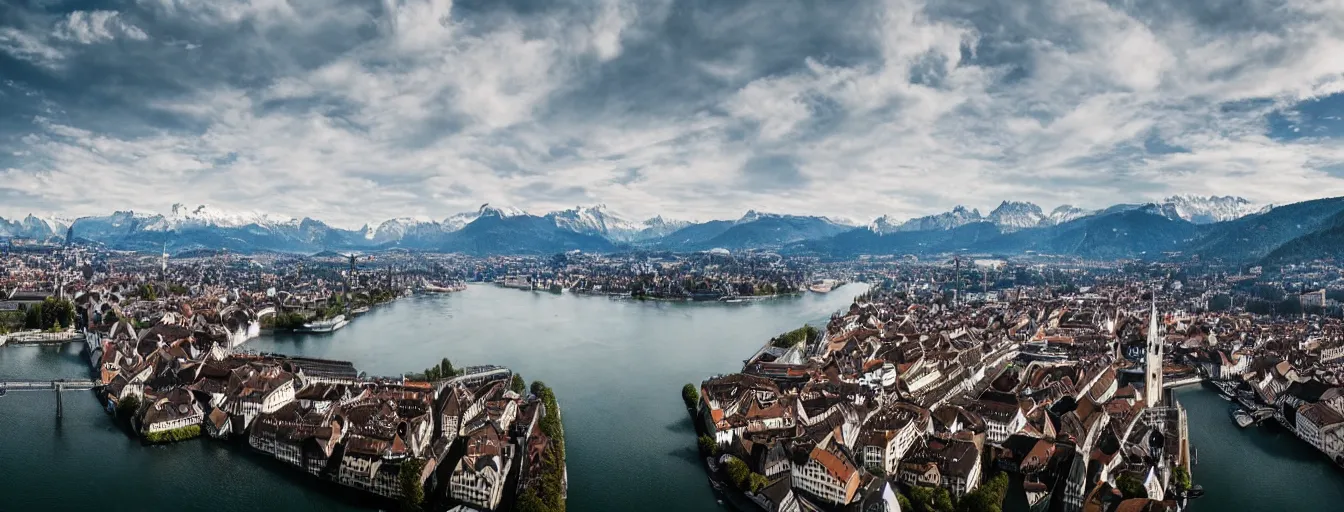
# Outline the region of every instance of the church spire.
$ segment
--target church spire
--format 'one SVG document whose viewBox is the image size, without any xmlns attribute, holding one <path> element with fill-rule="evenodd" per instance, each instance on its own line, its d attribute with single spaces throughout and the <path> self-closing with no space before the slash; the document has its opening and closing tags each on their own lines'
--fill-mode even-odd
<svg viewBox="0 0 1344 512">
<path fill-rule="evenodd" d="M 1163 377 L 1162 361 L 1163 357 L 1163 342 L 1159 330 L 1158 316 L 1156 306 L 1156 292 L 1154 290 L 1151 309 L 1146 350 L 1145 400 L 1148 407 L 1156 407 L 1160 403 L 1162 395 Z"/>
</svg>

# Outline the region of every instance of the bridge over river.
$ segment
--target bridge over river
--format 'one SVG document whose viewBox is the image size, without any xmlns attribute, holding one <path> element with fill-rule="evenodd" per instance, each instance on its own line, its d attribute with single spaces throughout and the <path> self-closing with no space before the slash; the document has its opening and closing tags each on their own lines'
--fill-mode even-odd
<svg viewBox="0 0 1344 512">
<path fill-rule="evenodd" d="M 54 390 L 56 394 L 56 416 L 59 420 L 63 416 L 63 407 L 62 390 L 90 390 L 99 387 L 97 383 L 91 380 L 63 379 L 57 380 L 26 380 L 0 381 L 0 396 L 10 391 L 31 391 Z"/>
<path fill-rule="evenodd" d="M 98 384 L 91 380 L 65 379 L 60 379 L 56 380 L 22 380 L 0 381 L 0 387 L 9 391 L 40 390 L 54 390 L 58 388 L 65 390 L 89 390 L 95 388 Z"/>
</svg>

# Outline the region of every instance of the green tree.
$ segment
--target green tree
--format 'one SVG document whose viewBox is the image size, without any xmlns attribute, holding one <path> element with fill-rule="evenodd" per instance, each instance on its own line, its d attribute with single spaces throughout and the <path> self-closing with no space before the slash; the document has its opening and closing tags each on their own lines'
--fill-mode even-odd
<svg viewBox="0 0 1344 512">
<path fill-rule="evenodd" d="M 961 512 L 1001 512 L 1004 497 L 1007 491 L 1008 483 L 1008 477 L 1006 473 L 999 473 L 992 478 L 986 481 L 974 490 L 967 494 L 959 501 L 957 509 Z"/>
<path fill-rule="evenodd" d="M 937 487 L 933 487 L 915 486 L 909 490 L 909 500 L 915 512 L 954 512 L 954 509 L 950 495 L 945 488 Z"/>
<path fill-rule="evenodd" d="M 422 485 L 421 476 L 425 463 L 422 459 L 411 458 L 402 463 L 398 475 L 401 488 L 401 498 L 400 503 L 402 511 L 419 511 L 424 500 L 424 491 Z"/>
<path fill-rule="evenodd" d="M 701 435 L 697 441 L 702 452 L 715 456 L 719 455 L 720 448 L 713 438 L 707 435 Z"/>
<path fill-rule="evenodd" d="M 30 329 L 37 329 L 42 327 L 42 304 L 39 303 L 28 306 L 25 312 L 25 316 L 24 327 Z"/>
<path fill-rule="evenodd" d="M 514 374 L 512 379 L 511 386 L 512 391 L 520 395 L 522 395 L 528 391 L 527 386 L 522 376 L 518 374 Z"/>
<path fill-rule="evenodd" d="M 1147 497 L 1147 492 L 1142 481 L 1136 474 L 1130 473 L 1126 473 L 1119 476 L 1116 481 L 1116 485 L 1126 499 L 1135 498 Z"/>
<path fill-rule="evenodd" d="M 818 338 L 820 334 L 817 329 L 809 325 L 804 325 L 803 327 L 781 334 L 772 340 L 772 345 L 781 348 L 790 348 L 804 342 L 814 340 Z"/>
<path fill-rule="evenodd" d="M 1178 466 L 1173 473 L 1173 482 L 1176 488 L 1180 492 L 1184 492 L 1190 489 L 1192 484 L 1189 472 L 1183 467 Z"/>
<path fill-rule="evenodd" d="M 138 413 L 140 402 L 136 396 L 132 395 L 122 399 L 118 403 L 116 409 L 116 416 L 129 419 L 133 417 Z"/>
<path fill-rule="evenodd" d="M 549 509 L 542 499 L 538 495 L 536 489 L 527 489 L 519 498 L 516 504 L 515 509 L 519 512 L 548 512 Z"/>
<path fill-rule="evenodd" d="M 424 378 L 431 381 L 451 378 L 455 376 L 456 372 L 448 358 L 443 358 L 439 364 L 428 368 L 424 372 Z"/>
<path fill-rule="evenodd" d="M 748 475 L 747 488 L 743 490 L 746 490 L 756 494 L 758 492 L 770 484 L 769 479 L 763 475 L 753 472 Z"/>
<path fill-rule="evenodd" d="M 696 410 L 699 402 L 699 395 L 695 386 L 687 382 L 682 389 L 682 398 L 687 408 L 692 411 Z"/>
<path fill-rule="evenodd" d="M 740 489 L 745 489 L 748 483 L 748 479 L 751 473 L 750 469 L 745 462 L 736 457 L 729 457 L 725 463 L 725 471 L 731 482 Z"/>
</svg>

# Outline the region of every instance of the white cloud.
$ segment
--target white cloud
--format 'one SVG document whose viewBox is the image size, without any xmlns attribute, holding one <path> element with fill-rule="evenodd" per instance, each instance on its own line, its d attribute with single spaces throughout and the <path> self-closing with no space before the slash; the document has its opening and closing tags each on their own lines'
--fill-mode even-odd
<svg viewBox="0 0 1344 512">
<path fill-rule="evenodd" d="M 148 39 L 148 35 L 140 28 L 123 20 L 118 12 L 103 10 L 92 11 L 73 11 L 67 17 L 57 24 L 53 32 L 53 36 L 59 39 L 76 42 L 83 44 L 89 44 L 110 41 L 119 37 L 142 41 Z"/>
<path fill-rule="evenodd" d="M 0 27 L 0 49 L 14 57 L 47 67 L 51 67 L 64 58 L 64 53 L 48 44 L 40 38 L 12 27 Z"/>
<path fill-rule="evenodd" d="M 1269 138 L 1267 116 L 1301 100 L 1344 92 L 1344 4 L 1319 2 L 1245 3 L 1243 16 L 1256 22 L 1223 26 L 1170 5 L 1154 12 L 1136 4 L 1081 0 L 1043 0 L 997 5 L 981 0 L 930 3 L 908 0 L 873 0 L 852 11 L 793 1 L 684 13 L 661 1 L 553 2 L 529 11 L 435 0 L 386 0 L 379 5 L 334 6 L 319 0 L 142 0 L 153 16 L 82 10 L 45 21 L 48 32 L 0 26 L 0 51 L 52 68 L 77 57 L 80 45 L 161 34 L 228 33 L 167 68 L 188 93 L 131 99 L 130 105 L 177 120 L 118 131 L 58 104 L 26 133 L 4 175 L 7 185 L 87 214 L 128 207 L 162 209 L 176 201 L 322 218 L 348 227 L 405 214 L 439 218 L 490 201 L 542 211 L 592 197 L 632 216 L 735 217 L 748 208 L 864 218 L 925 215 L 961 203 L 988 210 L 1005 198 L 1096 207 L 1183 192 L 1229 194 L 1277 204 L 1344 192 L 1344 179 L 1326 171 L 1344 161 L 1344 144 L 1331 138 L 1284 140 Z M 780 179 L 797 180 L 766 191 L 743 187 L 743 165 L 769 155 L 797 165 L 780 171 Z M 233 58 L 240 66 L 205 83 L 188 81 L 197 61 L 231 70 Z M 1149 155 L 1144 143 L 1154 137 L 1183 151 Z M 622 80 L 646 73 L 669 84 Z M 163 32 L 143 19 L 178 23 Z M 1002 8 L 980 20 L 977 8 Z M 815 23 L 816 34 L 789 34 Z"/>
</svg>

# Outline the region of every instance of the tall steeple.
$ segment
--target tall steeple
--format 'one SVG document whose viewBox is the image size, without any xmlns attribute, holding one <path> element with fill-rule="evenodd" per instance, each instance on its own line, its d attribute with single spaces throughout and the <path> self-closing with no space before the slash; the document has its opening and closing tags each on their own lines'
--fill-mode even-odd
<svg viewBox="0 0 1344 512">
<path fill-rule="evenodd" d="M 1162 363 L 1163 342 L 1159 330 L 1159 326 L 1155 300 L 1157 292 L 1154 292 L 1149 324 L 1146 351 L 1145 400 L 1148 407 L 1155 407 L 1159 405 L 1162 395 L 1163 376 Z"/>
</svg>

